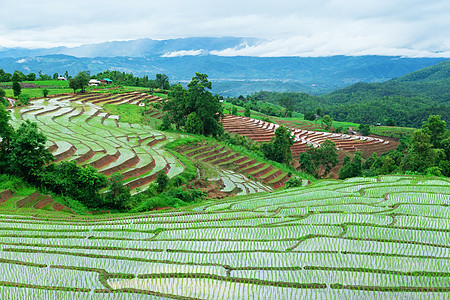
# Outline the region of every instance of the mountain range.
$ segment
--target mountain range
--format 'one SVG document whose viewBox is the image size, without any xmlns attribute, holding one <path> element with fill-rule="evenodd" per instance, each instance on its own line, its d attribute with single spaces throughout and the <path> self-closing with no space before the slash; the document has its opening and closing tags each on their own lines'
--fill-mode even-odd
<svg viewBox="0 0 450 300">
<path fill-rule="evenodd" d="M 263 90 L 283 92 L 285 91 L 306 92 L 316 95 L 324 94 L 360 82 L 383 82 L 435 64 L 445 60 L 445 58 L 413 58 L 386 56 L 341 56 L 319 57 L 271 57 L 221 56 L 226 49 L 236 49 L 256 46 L 264 41 L 256 38 L 225 37 L 221 38 L 192 38 L 165 40 L 142 39 L 129 41 L 121 41 L 84 45 L 72 48 L 64 47 L 45 49 L 0 48 L 0 68 L 11 73 L 17 70 L 27 73 L 40 71 L 49 74 L 69 72 L 72 76 L 81 71 L 89 71 L 94 74 L 107 70 L 115 70 L 153 78 L 159 73 L 167 74 L 171 82 L 188 82 L 198 72 L 207 74 L 213 83 L 213 91 L 224 96 L 233 96 L 244 95 Z"/>
</svg>

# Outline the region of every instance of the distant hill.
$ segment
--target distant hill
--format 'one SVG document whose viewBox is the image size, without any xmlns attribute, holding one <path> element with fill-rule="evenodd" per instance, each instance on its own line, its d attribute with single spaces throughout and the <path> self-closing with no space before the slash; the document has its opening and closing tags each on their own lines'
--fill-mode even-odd
<svg viewBox="0 0 450 300">
<path fill-rule="evenodd" d="M 17 70 L 27 73 L 40 71 L 52 75 L 56 72 L 61 74 L 67 71 L 73 76 L 82 71 L 89 71 L 94 74 L 107 70 L 115 70 L 141 76 L 146 75 L 153 79 L 157 73 L 164 73 L 168 75 L 171 82 L 188 82 L 197 72 L 206 73 L 213 84 L 213 92 L 226 96 L 248 95 L 261 90 L 283 92 L 305 92 L 315 95 L 325 94 L 358 82 L 382 82 L 441 62 L 444 58 L 407 58 L 383 56 L 369 56 L 295 57 L 226 57 L 209 54 L 227 48 L 240 47 L 260 42 L 256 39 L 242 38 L 193 38 L 162 41 L 144 40 L 117 42 L 81 46 L 77 48 L 59 48 L 35 50 L 20 49 L 12 50 L 0 50 L 0 68 L 11 73 Z M 35 55 L 40 53 L 45 54 L 53 51 L 61 53 L 48 55 Z M 75 56 L 94 55 L 96 57 L 77 57 Z"/>
<path fill-rule="evenodd" d="M 323 109 L 325 113 L 329 114 L 336 120 L 371 124 L 380 123 L 385 124 L 388 119 L 392 119 L 398 126 L 418 127 L 432 114 L 438 114 L 450 125 L 450 61 L 444 61 L 435 65 L 412 72 L 403 76 L 379 83 L 368 83 L 360 82 L 340 89 L 328 94 L 317 97 L 302 93 L 271 93 L 263 92 L 256 94 L 259 99 L 278 104 L 279 100 L 286 96 L 296 98 L 296 110 L 303 113 L 314 111 L 319 107 Z"/>
</svg>

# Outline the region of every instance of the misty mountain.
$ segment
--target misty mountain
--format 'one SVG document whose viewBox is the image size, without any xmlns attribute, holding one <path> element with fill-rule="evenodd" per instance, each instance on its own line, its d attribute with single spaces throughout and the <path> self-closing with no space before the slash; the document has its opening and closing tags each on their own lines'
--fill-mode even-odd
<svg viewBox="0 0 450 300">
<path fill-rule="evenodd" d="M 319 57 L 250 57 L 238 56 L 230 57 L 211 55 L 219 51 L 230 48 L 238 48 L 256 45 L 264 41 L 256 38 L 228 37 L 215 38 L 188 38 L 165 40 L 137 39 L 139 40 L 109 42 L 96 44 L 89 44 L 71 48 L 61 47 L 46 49 L 0 48 L 0 68 L 10 73 L 18 70 L 27 73 L 40 71 L 52 75 L 56 73 L 62 74 L 67 70 L 72 77 L 81 71 L 89 71 L 94 74 L 107 70 L 115 70 L 153 78 L 159 73 L 166 73 L 172 82 L 188 82 L 197 72 L 206 73 L 213 84 L 214 92 L 227 96 L 247 95 L 262 90 L 284 92 L 307 92 L 315 95 L 324 94 L 360 82 L 372 83 L 386 81 L 435 64 L 444 60 L 443 58 L 411 58 L 384 56 L 341 56 Z"/>
<path fill-rule="evenodd" d="M 263 90 L 283 92 L 283 91 L 306 92 L 317 95 L 331 92 L 358 82 L 382 82 L 435 64 L 445 59 L 439 58 L 407 58 L 383 56 L 362 56 L 300 57 L 225 57 L 210 55 L 167 57 L 156 56 L 150 57 L 99 57 L 91 58 L 62 55 L 48 55 L 44 56 L 12 58 L 0 58 L 0 68 L 10 73 L 19 70 L 26 74 L 32 72 L 36 73 L 40 71 L 52 75 L 56 73 L 62 74 L 67 70 L 72 77 L 81 71 L 89 71 L 94 74 L 107 70 L 115 70 L 123 72 L 132 73 L 136 76 L 142 76 L 146 75 L 153 79 L 157 73 L 164 73 L 168 75 L 171 82 L 188 82 L 197 72 L 206 73 L 213 84 L 214 92 L 227 96 L 233 96 L 244 95 Z"/>
<path fill-rule="evenodd" d="M 219 51 L 231 48 L 239 48 L 247 45 L 251 46 L 257 44 L 263 40 L 255 38 L 229 37 L 214 38 L 212 37 L 192 37 L 190 38 L 183 38 L 164 40 L 141 39 L 125 41 L 116 41 L 93 44 L 88 44 L 77 47 L 59 47 L 44 49 L 6 48 L 0 48 L 0 58 L 15 58 L 54 55 L 60 54 L 77 57 L 116 57 L 120 56 L 129 57 L 142 57 L 171 55 L 176 56 L 183 53 L 194 54 L 208 54 L 212 51 Z"/>
</svg>

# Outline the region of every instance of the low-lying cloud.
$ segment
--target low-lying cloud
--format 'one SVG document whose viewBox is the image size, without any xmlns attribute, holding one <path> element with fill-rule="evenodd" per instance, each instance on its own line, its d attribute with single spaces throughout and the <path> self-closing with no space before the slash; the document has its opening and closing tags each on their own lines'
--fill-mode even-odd
<svg viewBox="0 0 450 300">
<path fill-rule="evenodd" d="M 365 55 L 369 54 L 415 56 L 448 56 L 450 49 L 450 37 L 447 32 L 450 27 L 450 1 L 444 0 L 421 1 L 417 0 L 382 0 L 374 1 L 358 0 L 350 1 L 339 0 L 295 1 L 287 0 L 231 1 L 167 0 L 156 4 L 151 1 L 125 2 L 121 0 L 74 1 L 56 2 L 52 0 L 24 1 L 10 1 L 0 9 L 0 47 L 39 47 L 70 46 L 116 40 L 128 40 L 140 38 L 162 39 L 199 36 L 218 37 L 223 36 L 254 37 L 269 40 L 260 44 L 213 52 L 214 55 L 292 56 Z M 166 56 L 202 55 L 197 48 L 191 51 L 167 53 Z"/>
</svg>

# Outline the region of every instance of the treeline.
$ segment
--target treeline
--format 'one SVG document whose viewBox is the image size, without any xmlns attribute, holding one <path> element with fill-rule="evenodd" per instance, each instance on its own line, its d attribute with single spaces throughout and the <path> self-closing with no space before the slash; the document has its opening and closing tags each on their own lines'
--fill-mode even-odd
<svg viewBox="0 0 450 300">
<path fill-rule="evenodd" d="M 96 79 L 100 80 L 106 78 L 112 79 L 115 84 L 128 86 L 145 87 L 155 89 L 168 90 L 170 87 L 169 77 L 165 74 L 156 74 L 154 79 L 150 79 L 149 76 L 137 77 L 132 74 L 118 71 L 108 71 L 110 70 L 93 75 L 91 75 L 89 71 L 79 73 L 84 73 L 91 79 Z M 15 71 L 14 74 L 7 73 L 2 69 L 0 69 L 0 82 L 12 82 L 16 80 L 20 82 L 24 81 L 47 80 L 57 80 L 61 75 L 68 80 L 72 79 L 72 78 L 67 71 L 63 74 L 54 73 L 53 75 L 48 75 L 39 71 L 38 74 L 34 73 L 25 74 L 20 71 Z M 16 76 L 16 79 L 13 77 Z"/>
<path fill-rule="evenodd" d="M 396 126 L 419 128 L 428 116 L 440 114 L 443 120 L 450 124 L 450 106 L 448 102 L 438 102 L 425 97 L 397 95 L 395 91 L 382 94 L 365 92 L 365 87 L 372 92 L 374 87 L 370 84 L 358 84 L 342 91 L 322 96 L 314 96 L 304 93 L 293 93 L 259 92 L 244 98 L 246 102 L 257 99 L 260 107 L 265 103 L 270 103 L 304 114 L 309 114 L 314 113 L 319 109 L 325 114 L 331 116 L 335 121 L 351 122 L 365 124 L 373 124 L 392 125 L 392 120 Z M 290 99 L 293 103 L 289 108 L 285 107 L 286 99 Z"/>
<path fill-rule="evenodd" d="M 415 131 L 414 132 L 408 144 L 403 139 L 397 149 L 384 153 L 380 157 L 375 153 L 370 157 L 363 159 L 360 152 L 356 152 L 352 160 L 349 156 L 344 158 L 343 166 L 338 173 L 340 179 L 363 176 L 368 177 L 390 174 L 403 174 L 407 173 L 420 174 L 450 177 L 450 131 L 446 129 L 446 122 L 442 120 L 439 115 L 431 115 L 426 122 L 423 123 L 422 128 Z M 326 177 L 332 168 L 337 165 L 337 150 L 334 143 L 327 140 L 318 148 L 310 147 L 306 152 L 301 154 L 299 162 L 302 170 L 316 177 Z"/>
</svg>

